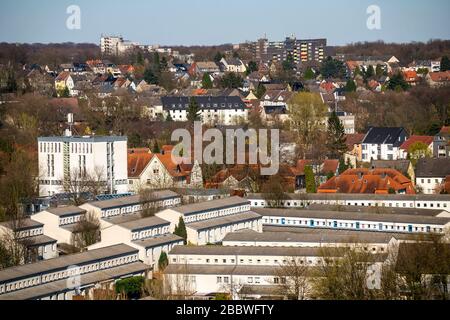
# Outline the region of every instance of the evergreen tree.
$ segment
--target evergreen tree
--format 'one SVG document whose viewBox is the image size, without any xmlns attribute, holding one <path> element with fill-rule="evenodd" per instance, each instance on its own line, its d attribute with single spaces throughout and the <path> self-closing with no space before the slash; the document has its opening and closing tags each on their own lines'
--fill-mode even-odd
<svg viewBox="0 0 450 320">
<path fill-rule="evenodd" d="M 224 88 L 239 88 L 243 86 L 244 81 L 242 77 L 235 73 L 231 72 L 224 75 L 221 80 L 221 86 Z"/>
<path fill-rule="evenodd" d="M 152 84 L 158 84 L 159 80 L 157 75 L 155 74 L 151 68 L 147 68 L 144 73 L 144 79 L 147 83 Z"/>
<path fill-rule="evenodd" d="M 307 80 L 311 80 L 315 78 L 315 74 L 313 70 L 311 69 L 313 68 L 307 68 L 306 72 L 305 70 L 304 79 Z"/>
<path fill-rule="evenodd" d="M 387 89 L 392 90 L 399 91 L 403 90 L 407 90 L 409 87 L 408 83 L 405 81 L 403 75 L 400 73 L 396 73 L 398 74 L 393 75 L 389 81 L 387 85 Z"/>
<path fill-rule="evenodd" d="M 258 71 L 259 67 L 258 69 L 258 64 L 254 61 L 250 61 L 248 64 L 247 71 L 247 75 L 252 73 L 253 72 Z"/>
<path fill-rule="evenodd" d="M 136 62 L 138 65 L 144 65 L 144 59 L 141 51 L 138 51 L 137 55 Z"/>
<path fill-rule="evenodd" d="M 185 223 L 182 217 L 179 218 L 179 223 L 175 228 L 174 234 L 179 236 L 184 239 L 184 243 L 187 244 L 187 233 Z"/>
<path fill-rule="evenodd" d="M 200 109 L 196 100 L 193 96 L 192 98 L 191 96 L 189 106 L 187 112 L 187 118 L 189 122 L 193 122 L 201 120 L 200 119 Z"/>
<path fill-rule="evenodd" d="M 205 89 L 209 89 L 213 88 L 213 83 L 212 83 L 210 75 L 208 73 L 204 73 L 202 81 L 202 88 Z"/>
<path fill-rule="evenodd" d="M 382 66 L 383 65 L 378 64 L 376 67 L 376 71 L 375 72 L 377 77 L 379 77 L 383 75 L 384 74 L 384 70 Z"/>
<path fill-rule="evenodd" d="M 346 84 L 345 88 L 343 89 L 347 92 L 355 92 L 357 88 L 356 83 L 351 79 L 349 79 Z"/>
<path fill-rule="evenodd" d="M 306 189 L 307 193 L 316 193 L 316 188 L 317 188 L 315 180 L 315 177 L 312 166 L 308 165 L 309 166 L 305 166 L 304 173 L 305 171 L 305 175 Z"/>
<path fill-rule="evenodd" d="M 261 83 L 259 83 L 256 90 L 255 95 L 258 99 L 261 99 L 264 95 L 266 92 L 266 87 Z"/>
<path fill-rule="evenodd" d="M 440 71 L 442 71 L 442 72 L 450 70 L 450 60 L 448 56 L 443 56 L 441 60 L 441 64 Z"/>
<path fill-rule="evenodd" d="M 343 62 L 332 58 L 328 57 L 322 64 L 320 71 L 323 77 L 327 78 L 331 77 L 336 78 L 344 78 L 344 77 L 346 73 L 346 69 Z"/>
<path fill-rule="evenodd" d="M 327 137 L 327 149 L 328 147 L 330 157 L 337 159 L 341 158 L 343 154 L 347 151 L 346 138 L 344 126 L 338 117 L 334 110 L 328 120 Z"/>
<path fill-rule="evenodd" d="M 340 158 L 339 163 L 339 169 L 338 167 L 339 174 L 341 174 L 346 171 L 346 170 L 351 168 L 351 165 L 349 161 L 346 163 L 344 160 L 344 158 Z"/>
<path fill-rule="evenodd" d="M 168 122 L 173 122 L 173 120 L 170 114 L 170 111 L 167 115 L 166 119 L 164 119 Z"/>
<path fill-rule="evenodd" d="M 168 259 L 167 255 L 165 251 L 162 251 L 159 258 L 158 263 L 159 270 L 163 271 L 168 265 Z"/>
<path fill-rule="evenodd" d="M 361 68 L 360 70 L 359 66 L 357 66 L 354 71 L 353 73 L 355 77 L 359 75 L 362 75 Z"/>
<path fill-rule="evenodd" d="M 14 71 L 11 68 L 8 73 L 7 82 L 6 86 L 7 92 L 11 93 L 16 92 L 18 88 L 16 79 Z"/>
<path fill-rule="evenodd" d="M 373 77 L 375 75 L 375 71 L 372 65 L 370 65 L 367 69 L 364 75 L 365 77 L 365 79 L 369 79 Z"/>
<path fill-rule="evenodd" d="M 155 141 L 152 151 L 152 153 L 157 154 L 159 154 L 161 152 L 157 141 Z"/>
<path fill-rule="evenodd" d="M 222 53 L 221 52 L 217 52 L 214 58 L 214 61 L 218 64 L 222 59 L 224 57 Z"/>
</svg>

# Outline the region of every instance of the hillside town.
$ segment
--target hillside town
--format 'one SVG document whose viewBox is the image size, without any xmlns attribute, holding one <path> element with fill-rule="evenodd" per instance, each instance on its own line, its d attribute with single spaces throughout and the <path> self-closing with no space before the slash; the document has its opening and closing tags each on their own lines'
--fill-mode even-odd
<svg viewBox="0 0 450 320">
<path fill-rule="evenodd" d="M 293 34 L 278 42 L 265 37 L 244 43 L 197 47 L 146 45 L 114 35 L 102 35 L 98 44 L 22 45 L 0 43 L 0 300 L 353 300 L 449 300 L 450 269 L 450 40 L 437 40 L 398 46 L 380 43 L 329 46 L 326 38 L 298 39 Z M 276 174 L 265 176 L 262 172 L 275 161 L 261 162 L 262 132 L 277 132 L 279 143 L 271 135 L 269 153 L 279 155 Z M 197 155 L 211 153 L 213 143 L 221 146 L 232 139 L 232 156 L 208 162 Z M 180 148 L 172 133 L 180 130 L 199 143 Z M 259 161 L 250 161 L 259 151 Z"/>
</svg>

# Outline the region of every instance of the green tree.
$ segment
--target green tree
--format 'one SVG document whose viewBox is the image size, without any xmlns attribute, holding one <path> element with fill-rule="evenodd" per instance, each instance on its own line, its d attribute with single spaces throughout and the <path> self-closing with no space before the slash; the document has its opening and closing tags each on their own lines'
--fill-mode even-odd
<svg viewBox="0 0 450 320">
<path fill-rule="evenodd" d="M 304 79 L 306 80 L 310 80 L 315 79 L 315 73 L 312 68 L 308 67 L 310 68 L 307 68 L 304 74 Z"/>
<path fill-rule="evenodd" d="M 170 114 L 170 112 L 168 112 L 165 120 L 168 122 L 173 122 L 173 120 Z"/>
<path fill-rule="evenodd" d="M 369 79 L 373 77 L 375 75 L 375 71 L 373 66 L 371 64 L 367 69 L 365 73 L 364 72 L 364 77 L 365 79 Z"/>
<path fill-rule="evenodd" d="M 68 87 L 66 86 L 64 89 L 59 91 L 58 96 L 64 98 L 69 98 L 70 96 L 70 92 Z"/>
<path fill-rule="evenodd" d="M 357 66 L 354 71 L 353 73 L 355 77 L 359 75 L 362 75 L 361 68 L 360 70 L 359 66 Z"/>
<path fill-rule="evenodd" d="M 139 299 L 141 296 L 144 287 L 145 281 L 144 277 L 140 276 L 134 276 L 136 277 L 132 277 L 120 280 L 116 282 L 115 287 L 116 293 L 121 294 L 125 294 L 128 299 Z"/>
<path fill-rule="evenodd" d="M 222 78 L 220 83 L 221 83 L 222 88 L 239 88 L 243 86 L 244 81 L 242 77 L 236 73 L 230 72 L 231 73 L 226 73 Z"/>
<path fill-rule="evenodd" d="M 450 70 L 450 60 L 448 56 L 443 56 L 441 60 L 441 64 L 440 71 L 444 72 Z"/>
<path fill-rule="evenodd" d="M 379 64 L 377 64 L 375 72 L 377 77 L 379 77 L 383 76 L 384 72 L 383 66 Z"/>
<path fill-rule="evenodd" d="M 388 81 L 387 88 L 387 89 L 395 91 L 407 90 L 409 87 L 408 83 L 405 81 L 403 76 L 400 72 L 390 77 L 392 78 Z"/>
<path fill-rule="evenodd" d="M 174 234 L 179 236 L 184 239 L 184 243 L 187 244 L 187 233 L 185 223 L 182 216 L 179 218 L 179 222 L 178 224 L 175 228 Z"/>
<path fill-rule="evenodd" d="M 224 59 L 224 55 L 220 52 L 217 52 L 215 56 L 214 57 L 214 61 L 218 64 L 222 59 L 223 57 Z"/>
<path fill-rule="evenodd" d="M 202 88 L 205 89 L 209 89 L 213 88 L 213 83 L 212 83 L 210 75 L 208 73 L 204 73 L 202 80 Z"/>
<path fill-rule="evenodd" d="M 142 66 L 143 64 L 144 66 L 144 59 L 141 51 L 139 50 L 137 54 L 136 62 L 137 64 Z"/>
<path fill-rule="evenodd" d="M 6 87 L 7 92 L 12 93 L 17 92 L 18 87 L 17 84 L 16 77 L 13 69 L 11 68 L 8 72 Z"/>
<path fill-rule="evenodd" d="M 200 108 L 195 98 L 193 97 L 190 98 L 189 106 L 187 112 L 187 118 L 189 122 L 193 122 L 201 120 L 200 111 L 201 113 Z"/>
<path fill-rule="evenodd" d="M 327 137 L 327 149 L 328 147 L 330 158 L 340 159 L 347 150 L 345 130 L 343 125 L 335 111 L 334 110 L 328 120 Z"/>
<path fill-rule="evenodd" d="M 254 61 L 250 61 L 248 64 L 247 71 L 247 75 L 252 73 L 253 72 L 258 71 L 259 67 L 258 69 L 258 64 Z"/>
<path fill-rule="evenodd" d="M 292 71 L 295 67 L 295 62 L 293 57 L 292 54 L 288 54 L 288 55 L 285 61 L 283 61 L 282 66 L 284 71 Z"/>
<path fill-rule="evenodd" d="M 432 157 L 432 153 L 430 150 L 428 145 L 422 142 L 419 141 L 414 143 L 408 148 L 408 157 L 413 165 L 414 166 L 415 166 L 420 158 L 428 157 Z"/>
<path fill-rule="evenodd" d="M 320 71 L 323 77 L 327 78 L 331 77 L 336 78 L 344 78 L 346 73 L 346 70 L 343 62 L 332 58 L 328 57 L 322 64 Z"/>
<path fill-rule="evenodd" d="M 259 83 L 256 90 L 255 95 L 258 99 L 261 99 L 264 95 L 266 92 L 266 87 L 263 85 L 265 84 Z"/>
<path fill-rule="evenodd" d="M 307 193 L 316 193 L 317 189 L 315 178 L 315 177 L 312 166 L 308 165 L 306 165 L 304 170 L 305 174 L 305 178 L 306 188 Z"/>
<path fill-rule="evenodd" d="M 144 79 L 147 83 L 152 84 L 158 84 L 159 82 L 158 76 L 157 76 L 151 68 L 147 68 L 144 73 Z"/>
<path fill-rule="evenodd" d="M 152 149 L 152 153 L 157 154 L 159 154 L 161 152 L 159 146 L 158 142 L 156 140 Z"/>
<path fill-rule="evenodd" d="M 344 90 L 347 92 L 355 92 L 357 88 L 355 81 L 351 79 L 349 79 L 346 84 Z"/>
<path fill-rule="evenodd" d="M 168 265 L 169 263 L 167 255 L 165 251 L 162 251 L 159 258 L 158 263 L 159 270 L 163 271 Z"/>
<path fill-rule="evenodd" d="M 351 165 L 349 161 L 345 162 L 344 158 L 340 158 L 339 161 L 339 169 L 338 167 L 339 174 L 341 174 L 346 171 L 346 170 L 351 168 Z"/>
</svg>

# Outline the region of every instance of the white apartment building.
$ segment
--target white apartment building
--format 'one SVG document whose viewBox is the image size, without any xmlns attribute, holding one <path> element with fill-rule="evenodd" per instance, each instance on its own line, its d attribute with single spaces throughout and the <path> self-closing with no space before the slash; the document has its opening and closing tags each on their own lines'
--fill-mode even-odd
<svg viewBox="0 0 450 320">
<path fill-rule="evenodd" d="M 450 227 L 450 219 L 443 217 L 436 217 L 400 214 L 385 214 L 373 213 L 351 212 L 327 211 L 302 210 L 294 209 L 289 210 L 281 209 L 257 208 L 253 210 L 257 213 L 263 216 L 263 224 L 266 226 L 279 226 L 320 229 L 349 230 L 380 232 L 407 233 L 411 234 L 414 233 L 419 234 L 430 233 L 443 234 L 446 228 Z"/>
<path fill-rule="evenodd" d="M 118 280 L 137 275 L 146 276 L 149 267 L 138 260 L 138 250 L 123 244 L 61 257 L 32 264 L 4 269 L 0 271 L 0 300 L 71 300 L 76 295 L 91 297 L 92 290 L 97 284 L 110 285 Z M 68 284 L 74 282 L 73 286 Z"/>
<path fill-rule="evenodd" d="M 87 248 L 90 250 L 107 247 L 112 245 L 121 244 L 126 244 L 139 250 L 139 259 L 156 270 L 158 269 L 158 261 L 161 253 L 164 252 L 168 253 L 175 245 L 183 245 L 184 241 L 181 237 L 169 233 L 170 222 L 164 220 L 155 216 L 144 218 L 138 216 L 132 216 L 115 219 L 118 223 L 102 229 L 101 234 L 101 241 Z"/>
<path fill-rule="evenodd" d="M 239 96 L 196 96 L 195 99 L 199 107 L 201 120 L 203 124 L 209 124 L 232 125 L 248 119 L 248 108 Z M 169 115 L 175 121 L 187 121 L 188 111 L 190 101 L 190 97 L 167 96 L 161 98 L 165 115 Z"/>
<path fill-rule="evenodd" d="M 184 294 L 200 297 L 207 297 L 219 292 L 231 294 L 233 299 L 262 298 L 265 292 L 269 298 L 280 294 L 279 287 L 285 279 L 280 278 L 278 270 L 294 260 L 310 269 L 322 264 L 321 248 L 302 247 L 304 248 L 237 246 L 176 246 L 169 254 L 169 265 L 165 270 L 165 277 L 174 291 L 181 289 Z M 382 255 L 375 255 L 375 261 L 370 268 L 377 267 L 381 268 L 384 259 Z M 342 251 L 330 250 L 331 257 L 337 259 L 342 255 Z"/>
<path fill-rule="evenodd" d="M 121 193 L 126 193 L 128 189 L 127 152 L 127 138 L 116 136 L 70 136 L 69 132 L 66 136 L 56 137 L 38 137 L 39 170 L 39 192 L 40 196 L 47 196 L 67 192 L 74 192 L 73 188 L 65 188 L 65 185 L 74 185 L 78 182 L 88 179 L 103 183 L 104 188 L 104 192 L 112 194 Z"/>
<path fill-rule="evenodd" d="M 120 36 L 102 36 L 100 40 L 100 45 L 101 53 L 104 55 L 108 55 L 115 56 L 119 55 L 119 47 L 124 41 L 122 37 Z"/>
<path fill-rule="evenodd" d="M 371 194 L 287 194 L 288 199 L 281 201 L 281 205 L 286 208 L 302 208 L 312 204 L 333 205 L 353 207 L 367 207 L 394 208 L 436 210 L 442 210 L 450 212 L 450 195 L 393 195 L 389 194 L 385 195 Z M 263 198 L 261 194 L 251 194 L 247 196 L 252 208 L 259 208 L 268 207 L 267 201 Z"/>
<path fill-rule="evenodd" d="M 17 241 L 25 245 L 27 250 L 26 254 L 25 261 L 22 261 L 23 264 L 37 261 L 50 259 L 58 257 L 57 244 L 57 240 L 44 234 L 44 225 L 36 220 L 26 218 L 16 221 L 4 222 L 0 223 L 0 241 L 5 241 L 10 240 Z"/>
<path fill-rule="evenodd" d="M 227 233 L 245 229 L 251 229 L 255 231 L 262 232 L 261 216 L 260 215 L 250 211 L 250 205 L 248 201 L 239 197 L 231 197 L 222 199 L 186 205 L 175 208 L 167 209 L 156 214 L 158 217 L 171 222 L 170 229 L 172 233 L 179 222 L 181 218 L 185 221 L 188 242 L 199 245 L 220 242 Z"/>
<path fill-rule="evenodd" d="M 450 160 L 447 158 L 422 158 L 417 162 L 416 169 L 416 185 L 422 193 L 427 194 L 436 194 L 440 193 L 441 188 L 445 182 L 447 176 L 450 176 Z"/>
<path fill-rule="evenodd" d="M 404 128 L 395 128 L 375 127 L 371 127 L 362 141 L 362 162 L 370 162 L 373 160 L 397 160 L 400 146 L 408 139 L 409 135 Z"/>
</svg>

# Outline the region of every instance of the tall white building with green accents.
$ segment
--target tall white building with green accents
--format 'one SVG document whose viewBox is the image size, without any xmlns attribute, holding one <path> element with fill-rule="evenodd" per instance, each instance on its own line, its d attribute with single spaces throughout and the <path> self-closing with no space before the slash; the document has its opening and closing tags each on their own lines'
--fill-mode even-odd
<svg viewBox="0 0 450 320">
<path fill-rule="evenodd" d="M 109 194 L 124 193 L 128 192 L 127 151 L 127 137 L 115 136 L 72 136 L 70 131 L 67 131 L 65 136 L 45 137 L 38 138 L 39 169 L 39 192 L 40 196 L 46 196 L 73 191 L 76 187 L 77 183 L 81 185 L 91 180 L 102 183 L 103 188 L 103 192 Z"/>
</svg>

